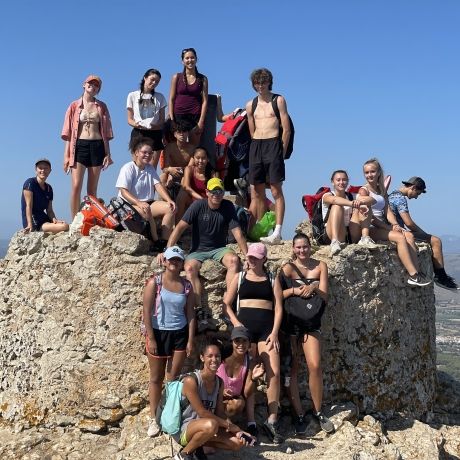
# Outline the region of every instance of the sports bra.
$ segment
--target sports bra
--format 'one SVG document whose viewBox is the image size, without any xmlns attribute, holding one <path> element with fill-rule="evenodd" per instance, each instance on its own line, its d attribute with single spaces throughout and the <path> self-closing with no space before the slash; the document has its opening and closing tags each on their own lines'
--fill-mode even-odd
<svg viewBox="0 0 460 460">
<path fill-rule="evenodd" d="M 88 123 L 99 123 L 99 114 L 97 110 L 93 111 L 90 111 L 82 110 L 80 114 L 80 122 Z"/>
<path fill-rule="evenodd" d="M 273 301 L 273 291 L 271 283 L 268 275 L 265 280 L 261 281 L 252 281 L 245 278 L 242 282 L 239 289 L 239 300 L 252 299 L 262 300 Z"/>
</svg>

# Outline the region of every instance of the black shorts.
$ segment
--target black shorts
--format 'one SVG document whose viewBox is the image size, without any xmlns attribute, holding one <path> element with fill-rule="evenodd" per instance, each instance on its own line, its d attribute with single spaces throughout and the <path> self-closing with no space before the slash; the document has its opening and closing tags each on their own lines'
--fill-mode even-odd
<svg viewBox="0 0 460 460">
<path fill-rule="evenodd" d="M 52 222 L 48 215 L 44 213 L 42 215 L 36 216 L 32 215 L 33 227 L 32 231 L 41 231 L 44 223 L 50 223 Z"/>
<path fill-rule="evenodd" d="M 249 157 L 249 183 L 253 185 L 261 184 L 265 184 L 267 179 L 270 184 L 282 183 L 285 179 L 285 168 L 282 144 L 280 138 L 271 138 L 269 139 L 253 139 L 250 146 Z"/>
<path fill-rule="evenodd" d="M 75 162 L 80 163 L 86 167 L 93 167 L 102 166 L 105 155 L 105 149 L 103 140 L 93 140 L 77 139 L 76 145 L 75 158 Z"/>
<path fill-rule="evenodd" d="M 266 340 L 273 330 L 274 320 L 274 311 L 260 308 L 242 307 L 237 316 L 239 321 L 248 329 L 251 335 L 251 343 L 257 343 Z"/>
<path fill-rule="evenodd" d="M 200 118 L 200 115 L 188 114 L 174 114 L 174 119 L 176 123 L 180 123 L 182 125 L 189 131 L 190 131 L 196 127 Z"/>
<path fill-rule="evenodd" d="M 159 151 L 164 149 L 163 140 L 163 134 L 162 130 L 149 130 L 145 129 L 133 128 L 130 139 L 129 148 L 132 151 L 132 153 L 138 141 L 143 138 L 147 138 L 152 140 L 153 144 L 153 151 Z"/>
<path fill-rule="evenodd" d="M 174 352 L 181 351 L 185 351 L 189 336 L 188 330 L 188 325 L 179 330 L 165 330 L 153 329 L 155 340 L 157 344 L 157 353 L 151 356 L 158 358 L 168 358 L 172 356 Z M 146 337 L 146 350 L 148 354 L 147 342 L 148 344 L 148 337 Z"/>
</svg>

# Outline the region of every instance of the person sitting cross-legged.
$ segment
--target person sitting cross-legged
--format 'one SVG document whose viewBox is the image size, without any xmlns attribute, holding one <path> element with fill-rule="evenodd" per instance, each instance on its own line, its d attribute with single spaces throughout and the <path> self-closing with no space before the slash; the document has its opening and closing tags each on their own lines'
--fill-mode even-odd
<svg viewBox="0 0 460 460">
<path fill-rule="evenodd" d="M 426 185 L 424 180 L 419 177 L 413 177 L 408 180 L 402 182 L 403 185 L 397 190 L 393 191 L 388 197 L 390 207 L 397 220 L 399 225 L 407 231 L 411 231 L 415 239 L 421 241 L 429 243 L 432 249 L 432 259 L 435 276 L 434 281 L 440 287 L 456 291 L 459 287 L 454 279 L 445 272 L 444 261 L 441 239 L 426 232 L 415 223 L 409 211 L 407 199 L 417 199 L 422 193 L 426 193 Z"/>
</svg>

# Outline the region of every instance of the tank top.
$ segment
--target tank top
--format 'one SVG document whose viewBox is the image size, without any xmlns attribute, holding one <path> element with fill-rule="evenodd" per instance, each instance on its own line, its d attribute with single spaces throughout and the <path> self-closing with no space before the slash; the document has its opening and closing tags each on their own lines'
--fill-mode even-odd
<svg viewBox="0 0 460 460">
<path fill-rule="evenodd" d="M 372 212 L 374 217 L 381 221 L 385 220 L 384 214 L 386 202 L 384 196 L 378 194 L 373 192 L 368 188 L 365 185 L 364 187 L 368 192 L 371 197 L 377 201 L 371 206 Z"/>
<path fill-rule="evenodd" d="M 352 213 L 352 208 L 349 206 L 342 206 L 344 211 L 344 224 L 347 228 L 349 225 Z M 325 221 L 327 215 L 330 207 L 331 206 L 326 203 L 323 201 L 324 196 L 323 194 L 322 201 L 322 213 L 323 221 Z M 331 190 L 331 194 L 335 196 L 336 196 L 335 192 Z M 344 198 L 348 199 L 348 196 Z"/>
<path fill-rule="evenodd" d="M 197 115 L 201 115 L 202 97 L 202 80 L 197 78 L 195 82 L 191 85 L 184 82 L 184 76 L 181 72 L 177 74 L 176 90 L 176 94 L 174 102 L 174 113 L 182 115 L 188 114 Z"/>
<path fill-rule="evenodd" d="M 224 361 L 221 363 L 217 371 L 217 375 L 223 380 L 224 388 L 226 390 L 231 390 L 232 396 L 239 396 L 243 394 L 245 376 L 246 376 L 249 364 L 249 360 L 248 353 L 246 353 L 244 359 L 243 363 L 237 376 L 235 377 L 231 377 L 227 374 Z"/>
<path fill-rule="evenodd" d="M 151 320 L 152 328 L 160 330 L 179 330 L 183 328 L 187 325 L 187 319 L 185 311 L 185 306 L 187 299 L 185 292 L 181 293 L 177 293 L 167 290 L 163 285 L 159 294 L 160 296 L 160 301 L 157 309 L 156 306 L 153 307 Z"/>
<path fill-rule="evenodd" d="M 206 182 L 205 180 L 201 180 L 196 177 L 195 174 L 192 174 L 191 188 L 197 193 L 204 198 L 206 198 Z"/>
<path fill-rule="evenodd" d="M 205 409 L 213 413 L 214 413 L 216 408 L 219 391 L 220 384 L 219 383 L 219 378 L 216 374 L 214 387 L 211 393 L 207 392 L 205 385 L 202 379 L 201 372 L 196 370 L 194 373 L 196 377 L 199 397 Z M 199 417 L 196 412 L 190 403 L 182 412 L 182 423 L 181 432 L 184 430 L 189 422 Z M 182 396 L 182 401 L 186 401 L 185 396 Z"/>
<path fill-rule="evenodd" d="M 262 300 L 273 301 L 273 289 L 268 275 L 265 280 L 261 281 L 252 281 L 245 278 L 242 282 L 239 289 L 239 297 L 240 301 L 247 299 L 258 299 Z"/>
</svg>

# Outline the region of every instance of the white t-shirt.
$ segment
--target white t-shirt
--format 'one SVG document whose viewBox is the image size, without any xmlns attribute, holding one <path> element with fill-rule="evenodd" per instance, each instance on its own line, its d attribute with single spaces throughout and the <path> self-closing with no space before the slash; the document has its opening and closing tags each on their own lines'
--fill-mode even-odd
<svg viewBox="0 0 460 460">
<path fill-rule="evenodd" d="M 155 186 L 160 182 L 159 177 L 154 167 L 149 164 L 142 170 L 132 161 L 122 166 L 116 184 L 116 188 L 125 188 L 139 200 L 142 201 L 149 201 L 154 200 L 155 190 Z M 122 197 L 120 189 L 118 195 L 118 196 Z"/>
<path fill-rule="evenodd" d="M 145 128 L 150 128 L 152 124 L 158 123 L 160 118 L 160 110 L 167 106 L 166 100 L 163 94 L 154 91 L 153 98 L 151 94 L 142 94 L 142 103 L 139 103 L 140 95 L 140 90 L 137 90 L 128 94 L 127 101 L 127 108 L 131 108 L 133 111 L 133 115 L 135 122 L 140 123 L 141 126 Z"/>
</svg>

